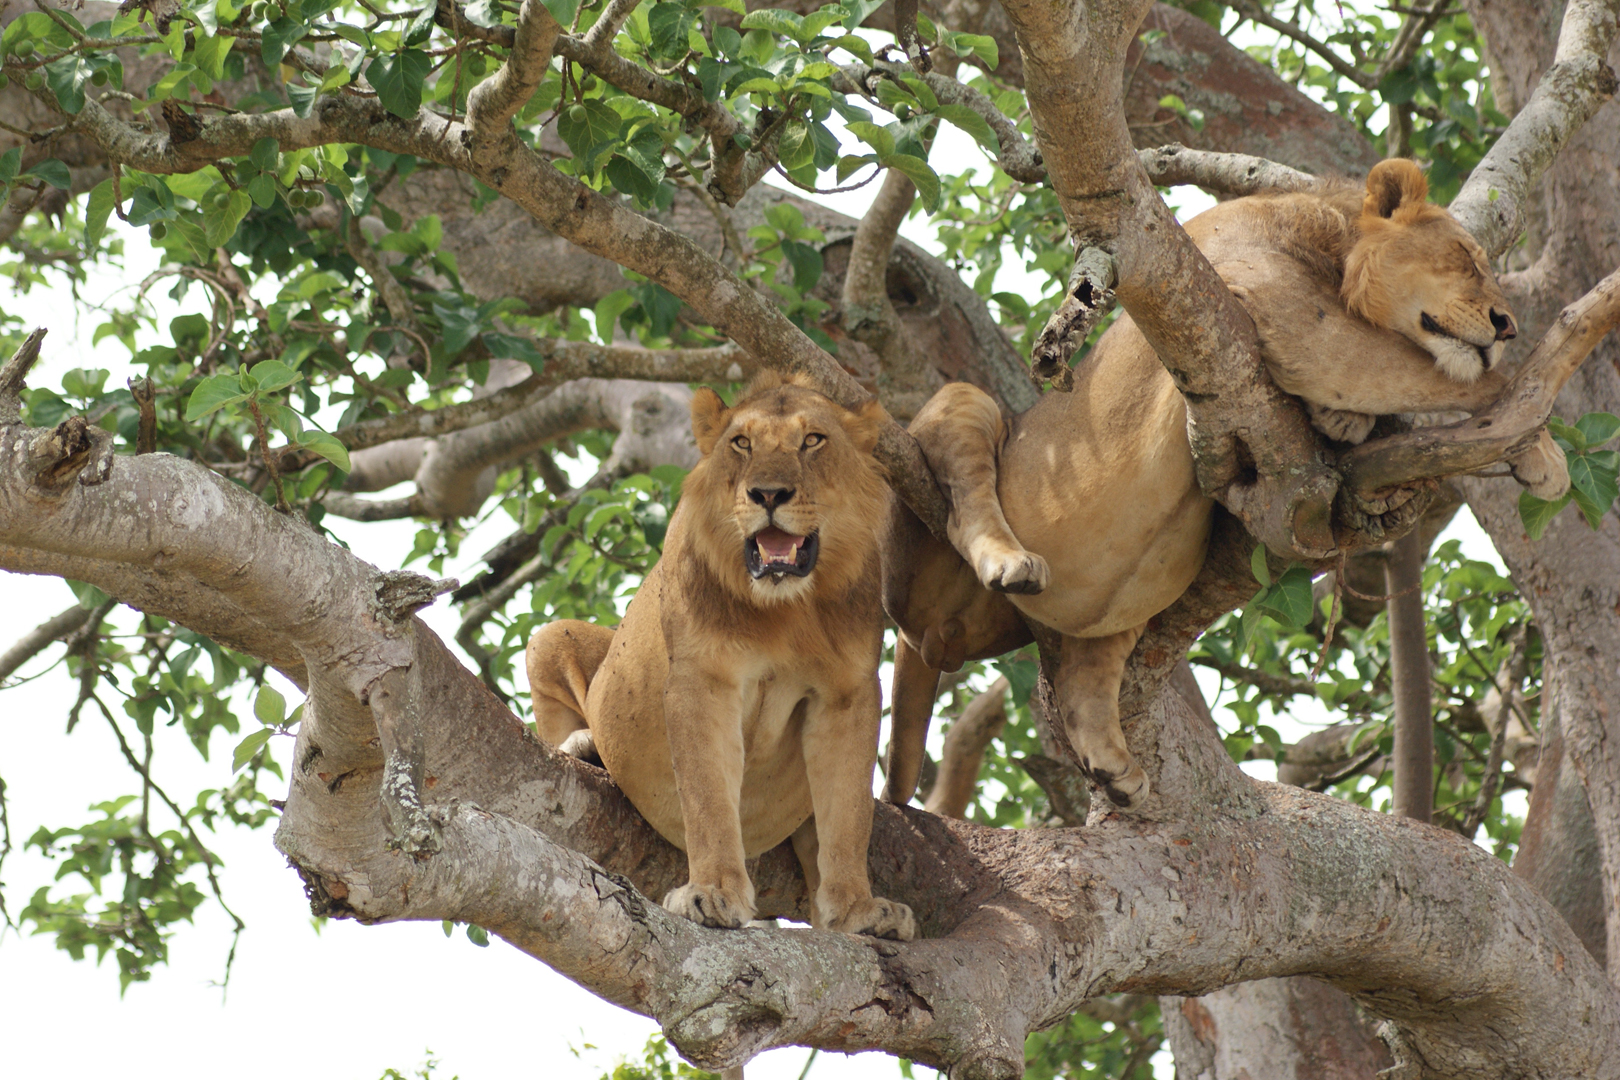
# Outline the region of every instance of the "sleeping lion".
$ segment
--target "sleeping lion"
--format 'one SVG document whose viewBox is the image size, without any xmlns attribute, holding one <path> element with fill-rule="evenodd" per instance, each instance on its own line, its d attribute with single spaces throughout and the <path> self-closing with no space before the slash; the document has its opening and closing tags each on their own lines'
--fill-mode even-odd
<svg viewBox="0 0 1620 1080">
<path fill-rule="evenodd" d="M 1183 399 L 1152 348 L 1124 313 L 1075 369 L 1073 393 L 1052 393 L 1009 422 L 987 395 L 967 384 L 946 385 L 909 426 L 951 503 L 948 547 L 897 504 L 885 556 L 885 608 L 900 627 L 885 798 L 903 805 L 915 790 L 939 672 L 1016 648 L 1030 639 L 1019 613 L 1061 633 L 1056 690 L 1063 726 L 1082 768 L 1119 808 L 1136 809 L 1149 794 L 1149 778 L 1127 750 L 1118 715 L 1118 693 L 1126 660 L 1149 620 L 1189 587 L 1204 561 L 1214 505 L 1196 484 Z M 1317 429 L 1341 443 L 1364 441 L 1379 414 L 1480 410 L 1500 396 L 1506 381 L 1492 369 L 1517 325 L 1480 247 L 1444 209 L 1428 204 L 1426 180 L 1413 162 L 1389 159 L 1373 169 L 1364 186 L 1329 181 L 1310 192 L 1245 197 L 1219 205 L 1188 222 L 1187 232 L 1252 316 L 1272 380 L 1303 399 Z M 1510 463 L 1517 478 L 1541 498 L 1558 498 L 1569 485 L 1563 456 L 1544 430 L 1536 445 Z"/>
<path fill-rule="evenodd" d="M 573 620 L 550 623 L 530 639 L 526 660 L 539 735 L 580 758 L 594 750 L 628 798 L 658 832 L 689 855 L 689 883 L 667 894 L 664 907 L 710 927 L 740 927 L 755 915 L 755 891 L 744 863 L 791 837 L 811 894 L 812 923 L 819 928 L 907 940 L 914 936 L 914 918 L 906 905 L 871 896 L 867 867 L 880 706 L 878 667 L 882 650 L 879 539 L 891 497 L 873 452 L 885 415 L 876 401 L 853 413 L 792 380 L 766 373 L 732 409 L 711 390 L 699 389 L 692 400 L 692 426 L 702 458 L 688 476 L 659 561 L 639 588 L 617 631 Z"/>
</svg>

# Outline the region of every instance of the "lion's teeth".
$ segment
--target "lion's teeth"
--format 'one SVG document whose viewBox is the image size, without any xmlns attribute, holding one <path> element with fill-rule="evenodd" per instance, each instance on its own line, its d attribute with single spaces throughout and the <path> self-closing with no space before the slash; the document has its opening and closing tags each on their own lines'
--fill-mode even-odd
<svg viewBox="0 0 1620 1080">
<path fill-rule="evenodd" d="M 799 546 L 795 544 L 791 546 L 785 561 L 796 564 L 799 550 Z"/>
</svg>

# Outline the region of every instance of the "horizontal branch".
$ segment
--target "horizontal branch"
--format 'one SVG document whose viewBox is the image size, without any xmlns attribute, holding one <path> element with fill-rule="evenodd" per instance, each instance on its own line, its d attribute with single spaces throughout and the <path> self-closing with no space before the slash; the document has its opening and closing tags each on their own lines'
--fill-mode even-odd
<svg viewBox="0 0 1620 1080">
<path fill-rule="evenodd" d="M 1566 307 L 1538 343 L 1497 402 L 1471 418 L 1446 427 L 1419 429 L 1361 444 L 1341 459 L 1340 468 L 1350 490 L 1365 497 L 1421 479 L 1459 475 L 1473 472 L 1500 461 L 1533 440 L 1548 419 L 1560 390 L 1600 341 L 1620 320 L 1620 270 L 1616 270 L 1580 299 Z"/>
<path fill-rule="evenodd" d="M 1138 158 L 1151 181 L 1158 186 L 1194 185 L 1209 191 L 1236 197 L 1265 192 L 1306 191 L 1322 182 L 1317 177 L 1266 159 L 1248 155 L 1189 149 L 1178 144 L 1170 145 L 1138 151 Z"/>
</svg>

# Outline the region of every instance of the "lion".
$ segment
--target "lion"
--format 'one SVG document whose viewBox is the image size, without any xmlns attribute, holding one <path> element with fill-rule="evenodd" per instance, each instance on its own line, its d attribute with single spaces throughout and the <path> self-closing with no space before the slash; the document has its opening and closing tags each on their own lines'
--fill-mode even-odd
<svg viewBox="0 0 1620 1080">
<path fill-rule="evenodd" d="M 904 904 L 872 896 L 867 869 L 880 708 L 878 673 L 883 641 L 878 540 L 891 501 L 885 475 L 871 453 L 887 416 L 875 400 L 853 413 L 794 380 L 766 373 L 732 409 L 706 387 L 693 395 L 692 426 L 702 458 L 687 477 L 660 559 L 644 580 L 616 631 L 569 619 L 544 626 L 528 643 L 526 659 L 538 732 L 547 743 L 584 758 L 594 752 L 637 809 L 659 833 L 689 855 L 689 881 L 663 898 L 667 910 L 709 927 L 737 928 L 754 918 L 756 893 L 744 863 L 790 838 L 809 886 L 813 926 L 908 941 L 915 933 L 913 914 Z"/>
<path fill-rule="evenodd" d="M 927 403 L 909 427 L 951 503 L 947 547 L 897 505 L 885 554 L 885 608 L 900 628 L 884 798 L 903 805 L 914 794 L 939 673 L 1029 642 L 1025 616 L 1061 634 L 1056 680 L 1058 713 L 1081 768 L 1120 809 L 1137 810 L 1151 791 L 1148 776 L 1128 751 L 1119 721 L 1118 696 L 1125 663 L 1150 618 L 1176 601 L 1202 569 L 1214 508 L 1196 482 L 1183 397 L 1138 327 L 1123 313 L 1075 369 L 1073 392 L 1046 394 L 1031 410 L 1007 420 L 989 396 L 967 384 L 947 384 Z M 1411 161 L 1386 160 L 1372 170 L 1364 186 L 1328 180 L 1312 191 L 1247 197 L 1220 204 L 1187 223 L 1188 233 L 1254 320 L 1268 372 L 1282 389 L 1303 399 L 1316 429 L 1338 442 L 1361 443 L 1380 414 L 1479 410 L 1500 396 L 1506 381 L 1493 368 L 1518 327 L 1480 247 L 1446 210 L 1428 203 L 1425 177 Z M 1569 485 L 1563 456 L 1544 430 L 1537 443 L 1510 463 L 1519 480 L 1541 498 L 1558 498 Z"/>
</svg>

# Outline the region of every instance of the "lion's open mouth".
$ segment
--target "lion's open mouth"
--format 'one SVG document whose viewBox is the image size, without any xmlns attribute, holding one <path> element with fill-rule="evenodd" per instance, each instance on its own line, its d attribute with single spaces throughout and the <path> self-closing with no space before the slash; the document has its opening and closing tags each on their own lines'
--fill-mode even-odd
<svg viewBox="0 0 1620 1080">
<path fill-rule="evenodd" d="M 816 563 L 819 552 L 819 540 L 816 532 L 802 537 L 788 533 L 774 526 L 769 526 L 754 535 L 745 539 L 744 548 L 745 565 L 751 577 L 757 580 L 768 576 L 780 577 L 784 575 L 803 577 L 811 573 Z"/>
</svg>

